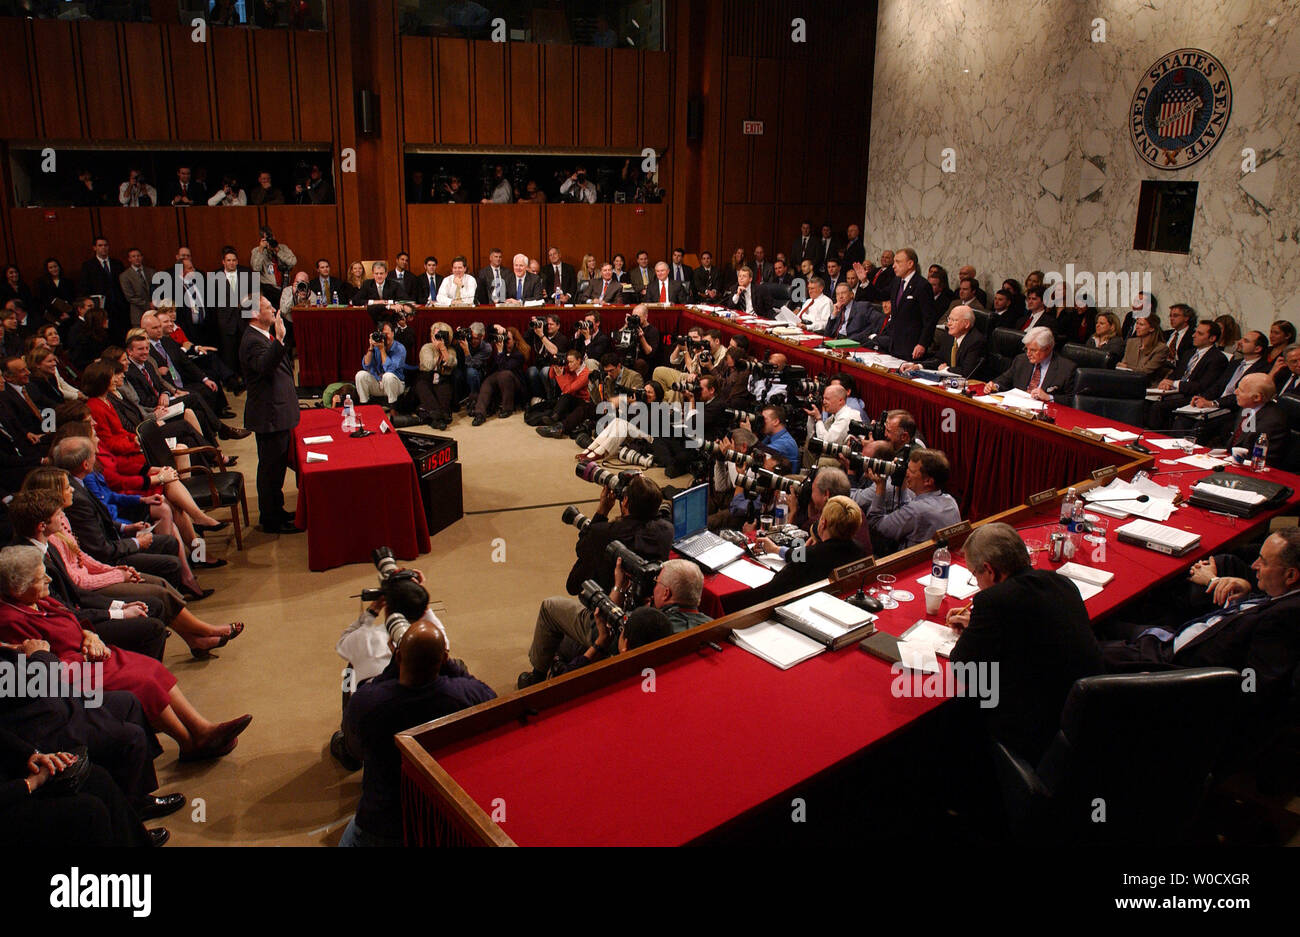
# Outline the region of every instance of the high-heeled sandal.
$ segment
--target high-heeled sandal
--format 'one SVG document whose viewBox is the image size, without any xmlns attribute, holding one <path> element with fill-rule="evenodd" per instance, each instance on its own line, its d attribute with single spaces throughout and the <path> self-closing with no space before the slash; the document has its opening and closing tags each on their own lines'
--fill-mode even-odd
<svg viewBox="0 0 1300 937">
<path fill-rule="evenodd" d="M 193 658 L 197 660 L 210 659 L 212 649 L 224 647 L 232 640 L 240 635 L 244 629 L 244 622 L 233 622 L 228 625 L 229 630 L 227 634 L 222 636 L 218 639 L 218 643 L 211 648 L 201 649 L 190 647 L 190 651 Z"/>
</svg>

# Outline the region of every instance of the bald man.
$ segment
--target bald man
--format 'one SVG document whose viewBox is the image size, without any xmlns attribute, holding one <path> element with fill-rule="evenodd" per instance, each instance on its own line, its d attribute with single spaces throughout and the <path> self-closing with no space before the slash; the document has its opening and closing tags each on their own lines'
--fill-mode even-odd
<svg viewBox="0 0 1300 937">
<path fill-rule="evenodd" d="M 528 301 L 545 299 L 545 288 L 540 277 L 536 274 L 529 272 L 529 258 L 520 252 L 513 256 L 511 272 L 505 276 L 505 305 L 520 305 Z"/>
<path fill-rule="evenodd" d="M 828 443 L 843 444 L 848 436 L 850 421 L 861 419 L 861 413 L 847 404 L 848 392 L 844 387 L 838 384 L 832 384 L 824 390 L 822 400 L 822 413 L 811 407 L 805 411 L 808 417 L 807 439 L 818 438 Z"/>
<path fill-rule="evenodd" d="M 1228 449 L 1245 448 L 1248 456 L 1260 434 L 1268 434 L 1267 466 L 1282 467 L 1289 437 L 1287 414 L 1275 400 L 1276 386 L 1271 376 L 1264 373 L 1251 373 L 1242 378 L 1235 389 L 1235 398 L 1240 411 L 1224 444 Z"/>
<path fill-rule="evenodd" d="M 487 685 L 469 675 L 462 662 L 449 659 L 445 632 L 439 623 L 421 619 L 412 623 L 395 648 L 393 662 L 383 673 L 358 687 L 344 713 L 344 733 L 349 750 L 360 755 L 364 767 L 361 801 L 340 842 L 340 846 L 370 846 L 401 845 L 400 755 L 392 738 L 397 732 L 495 698 L 495 694 Z"/>
</svg>

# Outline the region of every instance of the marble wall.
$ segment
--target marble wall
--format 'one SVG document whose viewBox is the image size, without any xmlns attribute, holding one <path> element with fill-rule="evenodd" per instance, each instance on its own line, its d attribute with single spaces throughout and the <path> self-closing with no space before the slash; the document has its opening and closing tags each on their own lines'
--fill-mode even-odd
<svg viewBox="0 0 1300 937">
<path fill-rule="evenodd" d="M 964 262 L 976 265 L 984 286 L 1033 270 L 1148 271 L 1162 311 L 1172 302 L 1189 302 L 1202 315 L 1232 313 L 1254 328 L 1281 317 L 1300 324 L 1300 9 L 1295 0 L 1013 0 L 880 0 L 866 208 L 867 242 L 876 249 L 914 245 L 924 266 L 937 261 L 953 272 Z M 1188 169 L 1166 172 L 1146 165 L 1129 140 L 1129 104 L 1145 70 L 1164 55 L 1182 47 L 1200 48 L 1219 58 L 1228 72 L 1233 92 L 1232 112 L 1224 135 L 1209 154 Z M 1132 250 L 1140 182 L 1145 179 L 1197 181 L 1199 186 L 1190 255 Z M 1256 172 L 1242 173 L 1243 148 L 1256 151 Z M 1094 41 L 1096 18 L 1105 19 L 1105 41 Z"/>
</svg>

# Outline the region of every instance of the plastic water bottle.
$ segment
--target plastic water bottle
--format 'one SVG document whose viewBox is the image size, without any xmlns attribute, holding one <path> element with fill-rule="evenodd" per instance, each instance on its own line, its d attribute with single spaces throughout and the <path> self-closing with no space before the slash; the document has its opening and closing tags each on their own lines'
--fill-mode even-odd
<svg viewBox="0 0 1300 937">
<path fill-rule="evenodd" d="M 937 545 L 932 555 L 931 582 L 936 583 L 942 582 L 946 590 L 948 586 L 951 563 L 951 554 L 946 540 L 940 540 Z"/>
<path fill-rule="evenodd" d="M 1060 525 L 1072 531 L 1075 529 L 1076 518 L 1081 512 L 1081 504 L 1076 489 L 1071 486 L 1061 504 L 1059 520 Z"/>
<path fill-rule="evenodd" d="M 339 296 L 337 292 L 338 291 L 334 291 L 332 295 L 332 305 L 337 306 L 339 305 Z"/>
<path fill-rule="evenodd" d="M 1266 471 L 1267 467 L 1268 437 L 1266 433 L 1259 433 L 1254 444 L 1251 455 L 1252 469 L 1257 472 L 1261 472 Z"/>
<path fill-rule="evenodd" d="M 352 398 L 349 393 L 345 398 L 343 406 L 342 432 L 347 433 L 354 432 L 357 428 L 356 417 Z"/>
</svg>

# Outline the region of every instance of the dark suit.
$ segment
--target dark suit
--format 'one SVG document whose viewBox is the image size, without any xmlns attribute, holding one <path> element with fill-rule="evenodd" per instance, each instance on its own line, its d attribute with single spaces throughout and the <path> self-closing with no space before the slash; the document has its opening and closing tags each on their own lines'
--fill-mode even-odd
<svg viewBox="0 0 1300 937">
<path fill-rule="evenodd" d="M 695 269 L 693 276 L 693 293 L 699 302 L 716 303 L 721 301 L 722 297 L 723 283 L 719 269 L 715 267 L 706 268 L 702 266 Z M 716 297 L 707 297 L 707 292 L 716 290 L 718 294 Z"/>
<path fill-rule="evenodd" d="M 686 284 L 668 279 L 662 282 L 666 285 L 668 304 L 685 304 L 689 298 Z M 648 303 L 661 303 L 664 287 L 657 278 L 651 281 L 647 289 L 644 300 Z"/>
<path fill-rule="evenodd" d="M 1300 396 L 1300 375 L 1297 375 L 1288 368 L 1283 367 L 1274 377 L 1277 395 L 1280 396 L 1285 395 Z"/>
<path fill-rule="evenodd" d="M 21 393 L 18 387 L 10 382 L 6 382 L 3 390 L 0 394 L 0 400 L 6 408 L 10 423 L 23 433 L 33 433 L 39 435 L 44 435 L 53 431 L 44 429 L 44 419 L 40 405 L 26 386 Z"/>
<path fill-rule="evenodd" d="M 691 266 L 684 263 L 679 264 L 681 276 L 680 280 L 686 287 L 688 294 L 692 293 L 694 271 Z M 679 280 L 678 271 L 671 261 L 668 261 L 669 265 L 669 278 L 675 280 Z"/>
<path fill-rule="evenodd" d="M 155 534 L 150 545 L 142 549 L 133 538 L 124 538 L 107 509 L 85 486 L 81 480 L 69 476 L 73 494 L 73 504 L 65 510 L 65 514 L 81 549 L 99 561 L 111 565 L 129 565 L 141 571 L 161 577 L 178 589 L 182 587 L 178 542 L 172 536 Z"/>
<path fill-rule="evenodd" d="M 139 270 L 135 268 L 125 268 L 119 276 L 119 282 L 123 296 L 128 304 L 131 324 L 137 327 L 143 314 L 150 309 L 155 270 L 143 265 Z"/>
<path fill-rule="evenodd" d="M 746 265 L 751 269 L 753 276 L 753 282 L 756 284 L 766 283 L 774 279 L 774 268 L 772 263 L 766 261 L 760 262 L 752 260 L 746 261 Z"/>
<path fill-rule="evenodd" d="M 808 259 L 812 261 L 815 269 L 820 265 L 820 238 L 815 235 L 808 235 L 806 246 L 802 234 L 795 239 L 789 258 L 789 266 L 792 271 L 798 271 L 803 260 Z"/>
<path fill-rule="evenodd" d="M 831 572 L 838 567 L 864 557 L 867 552 L 854 540 L 833 539 L 820 542 L 806 548 L 802 562 L 789 562 L 767 583 L 751 591 L 745 598 L 745 605 L 750 606 L 765 602 L 828 577 Z"/>
<path fill-rule="evenodd" d="M 1182 336 L 1175 349 L 1176 357 L 1175 369 L 1181 368 L 1196 350 L 1192 340 L 1195 330 L 1195 326 L 1189 324 L 1184 328 Z M 1172 335 L 1172 330 L 1166 330 L 1164 337 L 1164 343 L 1167 348 Z"/>
<path fill-rule="evenodd" d="M 436 274 L 431 277 L 427 274 L 422 274 L 412 280 L 407 292 L 409 300 L 415 304 L 433 306 L 436 299 L 437 294 L 445 277 Z"/>
<path fill-rule="evenodd" d="M 851 269 L 854 263 L 865 263 L 865 247 L 860 237 L 847 242 L 842 253 L 842 269 Z"/>
<path fill-rule="evenodd" d="M 913 350 L 917 345 L 928 346 L 932 339 L 938 312 L 933 301 L 933 291 L 927 279 L 915 270 L 905 285 L 901 281 L 895 283 L 891 290 L 891 310 L 887 331 L 890 338 L 888 353 L 905 361 L 913 360 Z"/>
<path fill-rule="evenodd" d="M 986 341 L 979 331 L 973 328 L 963 336 L 957 351 L 956 365 L 951 364 L 951 355 L 954 338 L 945 332 L 940 338 L 936 354 L 923 362 L 923 367 L 934 370 L 943 365 L 948 365 L 948 370 L 969 378 L 986 358 L 987 350 Z"/>
<path fill-rule="evenodd" d="M 1076 369 L 1076 365 L 1055 351 L 1052 354 L 1045 372 L 1040 377 L 1039 388 L 1055 398 L 1064 399 L 1073 395 Z M 1013 387 L 1026 392 L 1036 366 L 1030 363 L 1025 354 L 1021 353 L 1014 358 L 1010 367 L 993 381 L 1002 392 Z"/>
<path fill-rule="evenodd" d="M 567 296 L 574 297 L 577 293 L 577 278 L 575 268 L 570 264 L 561 262 L 558 280 L 561 292 Z M 542 267 L 542 277 L 546 298 L 553 298 L 555 294 L 557 277 L 554 265 L 548 263 Z"/>
<path fill-rule="evenodd" d="M 214 413 L 220 415 L 226 411 L 228 404 L 225 394 L 219 389 L 213 390 L 203 383 L 207 376 L 190 358 L 176 341 L 165 335 L 159 342 L 162 347 L 162 352 L 150 341 L 150 356 L 160 373 L 177 386 L 205 400 Z M 168 361 L 176 369 L 174 374 L 168 366 Z"/>
<path fill-rule="evenodd" d="M 824 274 L 826 269 L 826 262 L 831 259 L 840 260 L 842 256 L 842 242 L 838 238 L 833 236 L 826 240 L 819 236 L 816 239 L 817 258 L 813 261 L 817 272 Z"/>
<path fill-rule="evenodd" d="M 1051 330 L 1055 338 L 1060 339 L 1059 330 L 1060 326 L 1056 316 L 1050 309 L 1044 309 L 1033 327 L 1044 327 Z M 1021 331 L 1028 331 L 1032 315 L 1026 312 L 1014 327 Z"/>
<path fill-rule="evenodd" d="M 828 273 L 821 275 L 825 283 L 824 293 L 833 300 L 835 296 L 838 285 L 846 282 L 843 269 L 833 280 Z"/>
<path fill-rule="evenodd" d="M 892 301 L 892 291 L 895 279 L 895 275 L 891 266 L 876 268 L 872 273 L 868 283 L 860 285 L 855 299 L 861 300 L 865 299 L 876 302 Z"/>
<path fill-rule="evenodd" d="M 82 264 L 78 280 L 84 295 L 90 296 L 99 295 L 104 297 L 104 308 L 109 317 L 110 331 L 115 335 L 124 335 L 129 325 L 129 308 L 121 289 L 120 278 L 125 266 L 116 258 L 108 258 L 109 269 L 106 273 L 98 257 L 93 256 Z"/>
<path fill-rule="evenodd" d="M 637 294 L 639 300 L 644 300 L 647 287 L 656 278 L 652 267 L 647 267 L 643 275 L 641 268 L 637 267 L 632 267 L 627 273 L 628 278 L 626 282 L 632 286 Z"/>
<path fill-rule="evenodd" d="M 309 281 L 309 288 L 314 292 L 323 297 L 327 303 L 333 304 L 337 295 L 338 303 L 347 304 L 354 292 L 346 281 L 332 276 L 323 280 L 318 276 Z"/>
<path fill-rule="evenodd" d="M 206 312 L 212 314 L 205 319 L 205 327 L 197 334 L 186 332 L 192 341 L 217 347 L 223 362 L 235 373 L 239 372 L 238 350 L 240 339 L 247 328 L 249 310 L 244 307 L 244 296 L 239 295 L 235 289 L 228 286 L 228 280 L 223 270 L 216 274 L 218 292 L 214 302 Z M 237 266 L 235 273 L 237 284 L 250 284 L 254 281 L 251 268 L 242 264 Z M 347 297 L 340 293 L 345 302 Z"/>
<path fill-rule="evenodd" d="M 45 455 L 45 447 L 31 445 L 6 414 L 0 417 L 0 491 L 10 493 L 19 491 L 27 472 L 41 463 Z"/>
<path fill-rule="evenodd" d="M 257 481 L 260 521 L 265 529 L 274 530 L 292 523 L 293 517 L 284 510 L 283 483 L 289 460 L 292 429 L 301 421 L 291 361 L 284 345 L 255 328 L 249 328 L 245 334 L 238 353 L 247 384 L 247 396 L 244 418 L 245 426 L 256 434 L 258 457 Z"/>
<path fill-rule="evenodd" d="M 1179 394 L 1190 400 L 1190 397 L 1203 395 L 1218 384 L 1229 363 L 1226 356 L 1219 348 L 1211 346 L 1201 356 L 1190 373 L 1185 371 L 1186 366 L 1191 359 L 1192 355 L 1182 358 L 1169 379 L 1174 381 Z"/>
<path fill-rule="evenodd" d="M 949 657 L 952 663 L 997 663 L 998 705 L 984 710 L 992 736 L 1031 763 L 1036 763 L 1059 728 L 1062 706 L 1075 680 L 1102 672 L 1102 657 L 1080 594 L 1071 581 L 1053 571 L 1026 569 L 974 595 L 969 622 Z"/>
<path fill-rule="evenodd" d="M 1268 440 L 1267 466 L 1280 469 L 1284 462 L 1289 437 L 1287 416 L 1283 407 L 1273 400 L 1256 409 L 1253 420 L 1248 423 L 1245 413 L 1237 420 L 1226 442 L 1228 449 L 1242 447 L 1251 450 L 1260 434 L 1267 434 Z"/>
<path fill-rule="evenodd" d="M 1251 374 L 1266 373 L 1271 368 L 1266 356 L 1261 355 L 1256 361 L 1242 370 L 1241 366 L 1245 360 L 1230 361 L 1221 375 L 1221 379 L 1206 396 L 1217 400 L 1220 407 L 1236 408 L 1235 387 L 1240 384 L 1240 380 Z M 1234 384 L 1233 379 L 1241 370 L 1240 375 Z M 1228 384 L 1234 385 L 1230 391 Z"/>
<path fill-rule="evenodd" d="M 876 306 L 865 302 L 850 301 L 845 308 L 845 314 L 847 325 L 843 336 L 840 335 L 842 319 L 841 313 L 837 310 L 833 311 L 824 333 L 828 338 L 844 337 L 859 341 L 864 337 L 878 333 L 884 322 L 883 311 Z"/>
<path fill-rule="evenodd" d="M 401 300 L 404 301 L 409 300 L 411 296 L 410 289 L 413 284 L 416 277 L 414 273 L 409 269 L 401 275 L 394 269 L 390 269 L 387 275 L 386 282 L 391 282 L 397 286 Z"/>
<path fill-rule="evenodd" d="M 752 314 L 769 319 L 775 318 L 770 295 L 765 285 L 755 285 L 751 283 L 749 291 Z M 738 289 L 734 289 L 718 297 L 720 304 L 728 308 L 745 311 L 744 297 L 739 295 Z"/>
<path fill-rule="evenodd" d="M 478 305 L 487 305 L 493 303 L 492 292 L 494 281 L 493 269 L 489 265 L 478 272 L 476 278 L 479 284 L 477 299 Z M 503 283 L 512 272 L 509 268 L 502 267 L 496 268 Z M 503 294 L 502 299 L 509 298 L 508 295 Z"/>
<path fill-rule="evenodd" d="M 505 300 L 518 299 L 523 301 L 538 300 L 544 300 L 546 296 L 544 287 L 541 278 L 530 272 L 526 273 L 520 281 L 511 269 L 505 276 Z"/>
<path fill-rule="evenodd" d="M 168 206 L 174 204 L 174 200 L 179 196 L 184 195 L 189 199 L 189 203 L 175 203 L 178 207 L 187 206 L 206 206 L 211 193 L 207 190 L 205 183 L 191 180 L 185 188 L 178 179 L 173 181 L 163 196 L 163 204 Z"/>
<path fill-rule="evenodd" d="M 405 301 L 406 295 L 401 286 L 390 276 L 384 280 L 382 289 L 373 278 L 366 281 L 351 299 L 350 306 L 365 306 L 372 302 L 382 302 L 400 303 Z M 240 347 L 242 351 L 243 342 L 241 341 Z"/>
<path fill-rule="evenodd" d="M 622 301 L 622 283 L 612 276 L 608 283 L 598 278 L 585 280 L 579 290 L 578 297 L 579 301 L 584 302 L 618 303 Z"/>
</svg>

